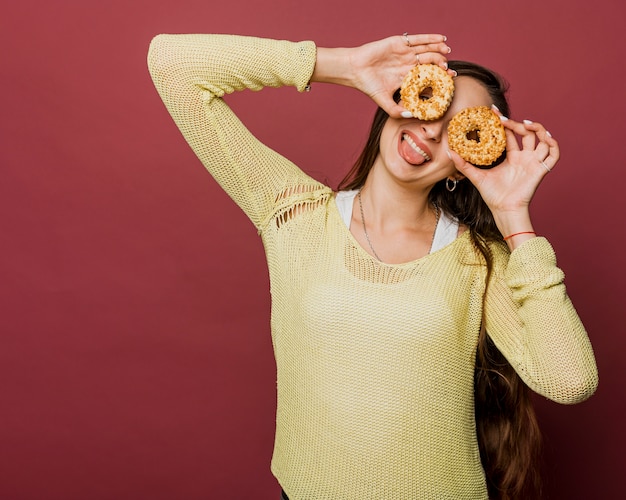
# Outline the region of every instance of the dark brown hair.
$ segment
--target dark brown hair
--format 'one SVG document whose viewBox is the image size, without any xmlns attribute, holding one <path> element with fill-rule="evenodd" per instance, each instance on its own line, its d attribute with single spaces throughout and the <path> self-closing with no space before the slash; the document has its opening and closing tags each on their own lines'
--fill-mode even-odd
<svg viewBox="0 0 626 500">
<path fill-rule="evenodd" d="M 478 441 L 482 463 L 486 475 L 490 498 L 494 500 L 532 499 L 540 496 L 539 466 L 540 434 L 528 388 L 489 338 L 483 325 L 479 334 L 476 358 L 475 381 L 475 413 Z M 490 245 L 505 245 L 492 214 L 477 189 L 465 178 L 457 184 L 457 188 L 452 193 L 445 189 L 445 179 L 434 186 L 429 194 L 430 200 L 446 213 L 467 227 L 473 244 L 483 258 L 487 271 L 486 276 L 487 283 L 491 274 L 492 260 Z M 355 189 L 362 187 L 378 155 L 381 133 L 389 115 L 380 107 L 376 112 L 365 147 L 352 168 L 340 183 L 338 189 L 344 190 Z M 461 61 L 449 61 L 449 67 L 457 72 L 458 76 L 468 76 L 474 78 L 486 88 L 493 102 L 506 117 L 510 112 L 506 96 L 508 85 L 499 75 L 477 64 Z M 495 162 L 489 168 L 495 166 L 504 160 L 506 152 Z"/>
</svg>

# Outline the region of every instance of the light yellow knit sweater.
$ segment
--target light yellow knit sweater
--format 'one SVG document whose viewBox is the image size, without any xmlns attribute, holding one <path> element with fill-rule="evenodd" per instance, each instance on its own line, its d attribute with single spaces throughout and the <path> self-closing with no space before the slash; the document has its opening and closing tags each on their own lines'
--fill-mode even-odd
<svg viewBox="0 0 626 500">
<path fill-rule="evenodd" d="M 292 500 L 479 499 L 488 497 L 476 439 L 473 400 L 474 361 L 485 293 L 485 325 L 492 339 L 525 381 L 533 390 L 560 403 L 576 403 L 592 395 L 598 382 L 592 347 L 566 293 L 551 245 L 541 237 L 526 242 L 511 254 L 502 246 L 494 245 L 494 271 L 489 286 L 485 286 L 485 270 L 466 233 L 448 246 L 414 262 L 398 265 L 380 264 L 361 248 L 340 218 L 331 189 L 309 177 L 290 162 L 256 140 L 220 98 L 236 90 L 292 85 L 303 91 L 314 69 L 316 49 L 312 42 L 297 43 L 221 35 L 161 35 L 152 40 L 148 60 L 153 80 L 171 115 L 200 160 L 258 228 L 264 242 L 270 274 L 272 301 L 272 334 L 277 365 L 278 389 L 277 425 L 272 470 Z"/>
</svg>

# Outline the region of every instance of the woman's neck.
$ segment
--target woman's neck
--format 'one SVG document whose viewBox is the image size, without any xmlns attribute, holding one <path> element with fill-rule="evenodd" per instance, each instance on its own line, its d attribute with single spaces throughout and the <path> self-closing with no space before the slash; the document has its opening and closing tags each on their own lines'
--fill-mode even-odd
<svg viewBox="0 0 626 500">
<path fill-rule="evenodd" d="M 383 230 L 405 229 L 416 230 L 423 228 L 424 224 L 431 228 L 434 208 L 429 199 L 430 186 L 426 189 L 402 184 L 382 176 L 378 176 L 372 171 L 361 189 L 362 202 L 368 207 L 368 216 L 369 226 Z"/>
<path fill-rule="evenodd" d="M 369 176 L 354 201 L 350 231 L 365 250 L 376 258 L 390 264 L 398 264 L 412 261 L 425 256 L 430 252 L 439 216 L 439 209 L 428 202 L 428 191 L 412 190 L 400 186 L 388 185 Z"/>
</svg>

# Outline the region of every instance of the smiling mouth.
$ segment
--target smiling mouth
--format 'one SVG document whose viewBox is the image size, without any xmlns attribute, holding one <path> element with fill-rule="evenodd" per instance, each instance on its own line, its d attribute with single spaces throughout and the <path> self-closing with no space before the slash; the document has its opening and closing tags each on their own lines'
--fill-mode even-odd
<svg viewBox="0 0 626 500">
<path fill-rule="evenodd" d="M 404 141 L 406 141 L 411 147 L 414 150 L 418 153 L 425 158 L 426 161 L 430 161 L 432 159 L 429 155 L 416 145 L 412 138 L 407 134 L 405 133 L 402 137 Z"/>
</svg>

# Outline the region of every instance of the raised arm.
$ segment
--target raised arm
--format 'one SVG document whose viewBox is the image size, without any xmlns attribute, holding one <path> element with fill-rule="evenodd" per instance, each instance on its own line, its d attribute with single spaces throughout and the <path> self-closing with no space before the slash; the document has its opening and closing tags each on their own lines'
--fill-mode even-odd
<svg viewBox="0 0 626 500">
<path fill-rule="evenodd" d="M 438 64 L 447 68 L 446 56 L 450 51 L 442 34 L 394 36 L 352 48 L 316 48 L 312 41 L 298 43 L 232 35 L 159 35 L 152 40 L 148 57 L 148 65 L 156 87 L 170 113 L 186 139 L 204 165 L 259 229 L 279 209 L 278 205 L 292 195 L 315 196 L 316 191 L 326 188 L 307 176 L 290 162 L 262 144 L 253 137 L 221 99 L 225 94 L 244 89 L 259 90 L 264 87 L 294 86 L 302 92 L 311 81 L 338 84 L 354 88 L 366 94 L 393 116 L 400 116 L 405 110 L 393 101 L 392 95 L 399 87 L 403 77 L 417 62 Z"/>
<path fill-rule="evenodd" d="M 293 86 L 302 92 L 309 81 L 316 61 L 316 46 L 311 42 L 298 43 L 230 35 L 159 35 L 152 40 L 148 56 L 148 66 L 155 85 L 168 110 L 187 141 L 206 168 L 260 230 L 271 215 L 282 193 L 297 191 L 313 191 L 324 187 L 305 174 L 289 161 L 259 142 L 242 124 L 221 98 L 226 94 L 245 89 L 259 90 L 265 87 Z"/>
</svg>

